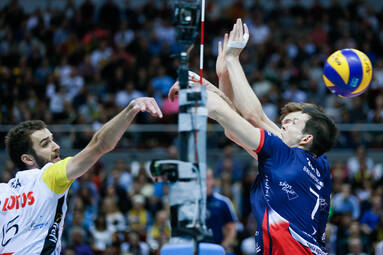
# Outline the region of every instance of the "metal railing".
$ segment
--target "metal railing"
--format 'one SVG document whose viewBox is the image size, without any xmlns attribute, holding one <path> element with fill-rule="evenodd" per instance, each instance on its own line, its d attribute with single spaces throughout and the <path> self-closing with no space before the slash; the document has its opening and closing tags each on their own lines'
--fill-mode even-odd
<svg viewBox="0 0 383 255">
<path fill-rule="evenodd" d="M 126 131 L 130 133 L 143 132 L 154 132 L 159 133 L 178 132 L 178 124 L 132 124 Z M 383 124 L 363 123 L 341 123 L 336 125 L 338 126 L 340 132 L 348 132 L 352 131 L 367 132 L 383 132 Z M 54 132 L 83 132 L 91 130 L 96 131 L 95 125 L 84 125 L 62 124 L 55 124 L 53 125 L 49 125 L 49 129 Z M 208 132 L 223 132 L 223 128 L 218 124 L 208 124 Z M 12 125 L 0 125 L 0 132 L 6 132 L 14 126 Z"/>
</svg>

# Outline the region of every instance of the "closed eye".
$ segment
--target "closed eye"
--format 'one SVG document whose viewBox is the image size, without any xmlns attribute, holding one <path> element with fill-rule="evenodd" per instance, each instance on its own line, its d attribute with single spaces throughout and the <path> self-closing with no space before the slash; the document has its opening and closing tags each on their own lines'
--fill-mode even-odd
<svg viewBox="0 0 383 255">
<path fill-rule="evenodd" d="M 44 148 L 48 146 L 49 145 L 49 141 L 45 141 L 47 142 L 42 143 L 42 147 L 44 147 Z"/>
<path fill-rule="evenodd" d="M 53 139 L 53 137 L 46 137 L 40 141 L 40 145 L 45 148 L 45 146 L 46 148 L 49 144 Z"/>
</svg>

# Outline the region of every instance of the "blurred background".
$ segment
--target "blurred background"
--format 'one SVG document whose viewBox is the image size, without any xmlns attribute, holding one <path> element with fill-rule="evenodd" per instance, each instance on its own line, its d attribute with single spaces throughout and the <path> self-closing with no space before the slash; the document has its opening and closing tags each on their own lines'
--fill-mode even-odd
<svg viewBox="0 0 383 255">
<path fill-rule="evenodd" d="M 178 60 L 175 56 L 178 50 L 175 40 L 175 30 L 171 23 L 172 11 L 168 0 L 1 0 L 0 6 L 0 182 L 7 182 L 15 174 L 15 168 L 9 160 L 4 147 L 4 137 L 9 128 L 23 120 L 36 119 L 44 120 L 53 132 L 64 156 L 72 155 L 86 146 L 95 131 L 136 97 L 145 96 L 155 97 L 166 117 L 158 120 L 141 113 L 113 152 L 105 156 L 84 176 L 75 181 L 70 190 L 70 197 L 63 238 L 63 254 L 159 254 L 159 249 L 169 239 L 167 184 L 153 184 L 144 173 L 151 159 L 177 158 L 177 120 L 178 106 L 167 99 L 168 90 L 177 78 Z M 333 177 L 332 203 L 326 238 L 329 254 L 383 254 L 382 180 L 383 166 L 383 1 L 335 0 L 290 1 L 206 0 L 204 77 L 216 84 L 215 64 L 218 41 L 223 40 L 223 34 L 230 31 L 236 18 L 241 17 L 250 28 L 250 41 L 240 58 L 250 84 L 260 99 L 267 115 L 278 123 L 279 109 L 288 101 L 312 102 L 321 105 L 339 126 L 341 132 L 335 149 L 328 153 Z M 257 173 L 257 162 L 226 139 L 221 128 L 215 122 L 209 122 L 207 141 L 207 160 L 215 175 L 215 190 L 231 199 L 238 217 L 236 224 L 237 234 L 232 249 L 234 254 L 254 254 L 255 250 L 249 241 L 254 233 L 254 220 L 250 214 L 249 189 Z M 367 92 L 353 99 L 341 99 L 331 94 L 322 81 L 323 64 L 331 53 L 341 48 L 355 48 L 367 53 L 374 67 L 373 80 Z M 195 47 L 190 57 L 189 66 L 191 70 L 199 71 L 199 47 Z"/>
</svg>

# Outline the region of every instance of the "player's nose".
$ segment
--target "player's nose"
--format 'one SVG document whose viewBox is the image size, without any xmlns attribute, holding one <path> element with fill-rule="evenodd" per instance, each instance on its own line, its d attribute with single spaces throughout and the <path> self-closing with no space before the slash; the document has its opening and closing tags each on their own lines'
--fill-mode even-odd
<svg viewBox="0 0 383 255">
<path fill-rule="evenodd" d="M 56 151 L 60 149 L 60 147 L 57 143 L 53 142 L 53 151 Z"/>
</svg>

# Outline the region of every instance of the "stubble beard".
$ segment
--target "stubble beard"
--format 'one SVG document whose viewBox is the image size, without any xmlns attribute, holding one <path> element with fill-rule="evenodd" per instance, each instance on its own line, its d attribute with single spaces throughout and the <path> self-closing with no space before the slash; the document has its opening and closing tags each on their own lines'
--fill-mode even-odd
<svg viewBox="0 0 383 255">
<path fill-rule="evenodd" d="M 41 168 L 48 163 L 53 162 L 53 161 L 46 159 L 37 155 L 37 153 L 33 150 L 29 153 L 33 156 L 38 167 L 39 168 Z"/>
</svg>

